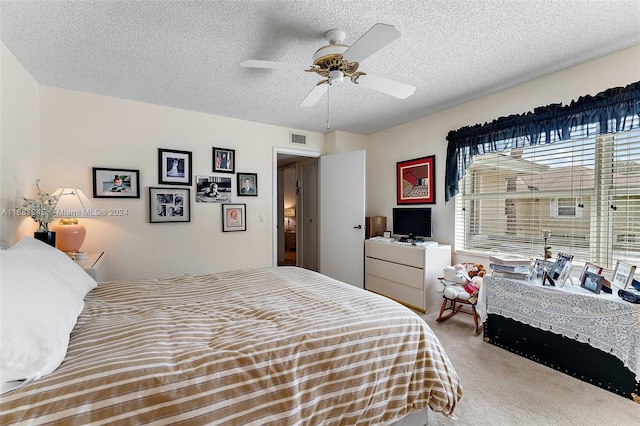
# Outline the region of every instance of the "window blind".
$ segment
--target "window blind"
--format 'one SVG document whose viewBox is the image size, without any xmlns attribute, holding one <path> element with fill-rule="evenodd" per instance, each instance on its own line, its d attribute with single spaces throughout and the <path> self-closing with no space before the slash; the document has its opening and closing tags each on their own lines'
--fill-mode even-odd
<svg viewBox="0 0 640 426">
<path fill-rule="evenodd" d="M 474 156 L 473 160 L 460 184 L 460 192 L 456 197 L 456 250 L 483 253 L 516 253 L 533 258 L 542 258 L 544 242 L 541 233 L 543 229 L 552 231 L 548 240 L 554 259 L 559 252 L 572 254 L 575 261 L 592 262 L 609 269 L 614 268 L 617 260 L 624 260 L 640 265 L 640 131 L 637 127 L 629 131 L 601 135 L 598 131 L 598 124 L 594 123 L 574 129 L 571 140 L 558 140 L 558 135 L 543 136 L 539 144 Z"/>
</svg>

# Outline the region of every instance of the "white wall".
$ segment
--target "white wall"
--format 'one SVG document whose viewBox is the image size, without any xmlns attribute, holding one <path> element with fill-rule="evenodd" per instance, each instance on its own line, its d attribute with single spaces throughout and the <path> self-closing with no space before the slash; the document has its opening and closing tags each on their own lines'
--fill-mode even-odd
<svg viewBox="0 0 640 426">
<path fill-rule="evenodd" d="M 35 185 L 36 179 L 41 176 L 41 161 L 39 115 L 39 87 L 37 83 L 18 61 L 12 53 L 4 44 L 0 43 L 0 200 L 2 212 L 0 219 L 0 240 L 13 244 L 22 235 L 32 233 L 37 227 L 31 218 L 25 222 L 24 217 L 14 215 L 17 208 L 22 205 L 23 197 L 33 197 L 37 192 Z"/>
<path fill-rule="evenodd" d="M 82 220 L 89 232 L 83 250 L 108 252 L 108 278 L 121 279 L 171 276 L 186 273 L 205 273 L 244 267 L 271 266 L 273 257 L 273 147 L 288 148 L 289 131 L 296 130 L 49 87 L 40 87 L 2 44 L 1 108 L 2 120 L 1 140 L 0 207 L 6 209 L 20 206 L 23 196 L 33 196 L 35 178 L 40 177 L 45 191 L 72 184 L 92 195 L 91 170 L 92 166 L 139 169 L 141 174 L 141 199 L 93 199 L 99 208 L 126 208 L 129 216 Z M 444 203 L 443 182 L 447 132 L 464 126 L 489 121 L 501 116 L 529 111 L 536 107 L 558 102 L 567 103 L 585 94 L 594 94 L 611 87 L 622 86 L 640 79 L 640 46 L 517 86 L 370 136 L 355 135 L 338 131 L 326 135 L 307 132 L 307 150 L 325 153 L 343 152 L 367 148 L 367 215 L 390 216 L 396 204 L 395 162 L 436 154 L 436 203 L 434 207 L 434 239 L 449 244 L 454 243 L 454 202 Z M 247 203 L 247 232 L 221 233 L 220 204 L 192 203 L 192 221 L 188 223 L 148 224 L 148 186 L 158 186 L 157 147 L 192 151 L 194 174 L 212 174 L 211 151 L 212 146 L 236 149 L 237 158 L 236 171 L 259 173 L 259 197 L 233 197 L 233 202 Z M 15 242 L 21 235 L 29 235 L 36 227 L 33 220 L 2 216 L 0 226 L 1 239 Z M 266 223 L 258 223 L 260 214 L 265 214 Z"/>
<path fill-rule="evenodd" d="M 361 150 L 365 150 L 369 140 L 368 136 L 339 131 L 335 131 L 326 135 L 325 139 L 326 143 L 327 154 L 335 154 Z"/>
<path fill-rule="evenodd" d="M 272 156 L 274 145 L 287 147 L 290 129 L 142 103 L 50 87 L 41 87 L 40 96 L 43 169 L 42 178 L 47 187 L 75 186 L 92 196 L 92 167 L 140 169 L 141 199 L 92 199 L 96 207 L 106 209 L 115 208 L 128 210 L 128 216 L 81 220 L 87 229 L 87 236 L 82 249 L 86 251 L 107 251 L 108 279 L 124 279 L 175 276 L 187 273 L 198 274 L 247 267 L 272 266 L 273 226 Z M 216 203 L 196 203 L 192 186 L 191 223 L 149 223 L 148 187 L 158 185 L 158 148 L 192 151 L 194 175 L 212 175 L 212 147 L 236 149 L 236 172 L 258 173 L 258 197 L 237 197 L 234 174 L 232 201 L 247 204 L 247 232 L 222 232 L 221 204 Z M 324 152 L 324 135 L 307 133 L 307 150 Z M 259 215 L 265 215 L 265 223 L 259 223 Z"/>
<path fill-rule="evenodd" d="M 446 137 L 449 131 L 465 126 L 488 122 L 502 116 L 525 113 L 537 107 L 555 103 L 567 104 L 583 95 L 592 95 L 613 87 L 625 86 L 640 79 L 640 45 L 614 54 L 504 90 L 372 135 L 367 146 L 367 216 L 381 215 L 392 218 L 392 208 L 396 206 L 396 162 L 432 155 L 436 155 L 436 203 L 433 207 L 433 239 L 445 244 L 454 244 L 455 220 L 454 200 L 444 204 L 444 178 L 447 141 Z M 454 261 L 481 261 L 482 259 L 457 256 Z"/>
</svg>

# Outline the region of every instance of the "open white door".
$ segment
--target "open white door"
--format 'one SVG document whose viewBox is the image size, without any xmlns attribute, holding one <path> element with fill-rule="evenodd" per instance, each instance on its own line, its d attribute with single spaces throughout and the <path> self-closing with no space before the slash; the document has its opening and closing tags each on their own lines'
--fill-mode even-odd
<svg viewBox="0 0 640 426">
<path fill-rule="evenodd" d="M 355 151 L 324 156 L 320 157 L 320 272 L 330 277 L 353 285 L 364 289 L 365 190 L 365 151 Z"/>
</svg>

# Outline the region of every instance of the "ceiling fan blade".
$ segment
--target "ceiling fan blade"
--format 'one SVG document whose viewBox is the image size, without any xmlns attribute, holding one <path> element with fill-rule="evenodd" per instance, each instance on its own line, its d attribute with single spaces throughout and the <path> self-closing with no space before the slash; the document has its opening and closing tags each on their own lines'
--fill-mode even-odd
<svg viewBox="0 0 640 426">
<path fill-rule="evenodd" d="M 329 87 L 329 84 L 318 84 L 313 88 L 305 98 L 299 105 L 301 107 L 309 107 L 315 105 L 323 96 L 327 91 Z"/>
<path fill-rule="evenodd" d="M 310 69 L 310 66 L 306 65 L 280 62 L 269 61 L 259 60 L 245 60 L 238 65 L 249 68 L 255 68 L 274 69 L 283 70 L 304 71 Z"/>
<path fill-rule="evenodd" d="M 378 23 L 373 26 L 354 43 L 343 53 L 343 58 L 350 62 L 360 62 L 401 36 L 401 34 L 394 26 L 385 24 Z"/>
<path fill-rule="evenodd" d="M 357 83 L 361 85 L 386 94 L 402 99 L 404 99 L 412 95 L 417 87 L 380 77 L 368 74 L 364 74 L 357 78 Z"/>
</svg>

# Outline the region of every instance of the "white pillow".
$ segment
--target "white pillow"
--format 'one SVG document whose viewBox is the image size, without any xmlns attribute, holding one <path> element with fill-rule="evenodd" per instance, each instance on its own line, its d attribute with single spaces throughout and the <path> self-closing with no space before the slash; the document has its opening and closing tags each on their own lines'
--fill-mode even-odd
<svg viewBox="0 0 640 426">
<path fill-rule="evenodd" d="M 65 357 L 71 332 L 84 306 L 84 295 L 98 284 L 78 265 L 65 254 L 39 241 L 26 237 L 7 250 L 0 250 L 0 393 L 31 382 L 55 370 Z"/>
<path fill-rule="evenodd" d="M 57 275 L 70 285 L 78 294 L 82 299 L 92 289 L 97 287 L 96 281 L 84 271 L 84 269 L 63 252 L 43 242 L 30 237 L 23 237 L 20 241 L 9 248 L 5 252 L 31 263 L 36 264 L 53 274 Z"/>
</svg>

